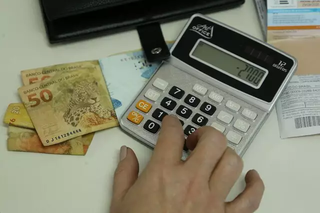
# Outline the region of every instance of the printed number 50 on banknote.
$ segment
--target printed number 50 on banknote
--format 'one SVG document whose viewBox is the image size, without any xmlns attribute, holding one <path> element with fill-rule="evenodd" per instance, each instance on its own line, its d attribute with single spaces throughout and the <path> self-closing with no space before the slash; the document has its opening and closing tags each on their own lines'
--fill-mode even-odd
<svg viewBox="0 0 320 213">
<path fill-rule="evenodd" d="M 19 94 L 26 108 L 38 134 L 44 146 L 47 146 L 63 142 L 70 139 L 93 132 L 112 127 L 117 126 L 118 122 L 114 112 L 110 96 L 106 88 L 104 80 L 101 71 L 94 68 L 88 68 L 79 70 L 59 73 L 47 80 L 37 83 L 19 88 Z"/>
</svg>

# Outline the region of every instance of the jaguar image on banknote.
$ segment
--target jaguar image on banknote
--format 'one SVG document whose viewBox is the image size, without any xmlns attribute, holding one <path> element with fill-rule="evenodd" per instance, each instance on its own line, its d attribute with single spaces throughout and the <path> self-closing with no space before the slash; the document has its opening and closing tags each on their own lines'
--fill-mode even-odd
<svg viewBox="0 0 320 213">
<path fill-rule="evenodd" d="M 69 106 L 64 115 L 64 118 L 67 123 L 75 127 L 77 127 L 83 116 L 87 113 L 93 113 L 97 115 L 101 118 L 107 119 L 115 115 L 114 111 L 103 107 L 100 102 L 100 94 L 97 81 L 90 82 L 88 81 L 82 81 L 77 84 L 73 90 L 72 96 L 69 102 Z"/>
<path fill-rule="evenodd" d="M 19 88 L 19 93 L 24 105 L 44 146 L 48 146 L 66 141 L 67 140 L 101 130 L 117 126 L 119 125 L 118 120 L 113 107 L 111 99 L 102 74 L 101 70 L 94 68 L 87 68 L 73 71 L 63 72 L 58 73 L 47 80 L 43 81 Z"/>
</svg>

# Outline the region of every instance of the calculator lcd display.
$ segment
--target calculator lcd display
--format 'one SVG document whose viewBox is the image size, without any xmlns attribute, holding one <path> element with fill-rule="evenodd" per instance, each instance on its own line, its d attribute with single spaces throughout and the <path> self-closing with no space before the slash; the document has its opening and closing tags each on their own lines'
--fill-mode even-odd
<svg viewBox="0 0 320 213">
<path fill-rule="evenodd" d="M 213 68 L 230 75 L 234 78 L 239 79 L 243 82 L 252 86 L 256 88 L 260 86 L 267 73 L 267 71 L 259 68 L 250 63 L 245 62 L 237 57 L 227 53 L 226 52 L 208 44 L 202 41 L 199 41 L 198 44 L 191 53 L 192 56 L 201 62 L 204 62 L 205 64 L 213 66 Z"/>
</svg>

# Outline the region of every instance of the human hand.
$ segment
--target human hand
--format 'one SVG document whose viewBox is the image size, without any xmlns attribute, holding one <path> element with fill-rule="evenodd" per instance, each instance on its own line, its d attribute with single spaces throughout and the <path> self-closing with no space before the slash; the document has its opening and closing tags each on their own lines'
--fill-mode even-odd
<svg viewBox="0 0 320 213">
<path fill-rule="evenodd" d="M 115 213 L 210 213 L 251 213 L 258 209 L 264 190 L 264 185 L 257 172 L 253 171 L 248 172 L 246 176 L 246 187 L 244 191 L 231 202 L 225 202 L 226 198 L 234 184 L 241 174 L 243 167 L 242 159 L 231 149 L 227 148 L 227 144 L 225 136 L 213 128 L 209 127 L 202 127 L 197 130 L 187 138 L 187 146 L 192 152 L 185 162 L 181 160 L 181 156 L 185 140 L 183 130 L 178 119 L 171 116 L 166 116 L 162 123 L 162 128 L 152 156 L 149 163 L 138 178 L 139 167 L 137 159 L 134 153 L 130 148 L 122 147 L 120 153 L 121 159 L 115 172 L 114 181 L 113 195 L 110 212 Z"/>
</svg>

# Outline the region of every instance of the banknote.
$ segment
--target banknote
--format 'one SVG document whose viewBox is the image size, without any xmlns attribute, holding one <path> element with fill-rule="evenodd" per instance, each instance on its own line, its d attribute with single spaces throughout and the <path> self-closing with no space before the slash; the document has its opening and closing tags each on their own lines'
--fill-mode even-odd
<svg viewBox="0 0 320 213">
<path fill-rule="evenodd" d="M 119 125 L 114 110 L 108 90 L 107 90 L 103 76 L 100 70 L 95 68 L 79 69 L 75 71 L 61 72 L 43 81 L 19 88 L 18 91 L 39 136 L 44 146 L 48 146 L 66 141 L 79 136 L 109 128 L 114 127 Z"/>
<path fill-rule="evenodd" d="M 153 63 L 149 63 L 145 57 L 143 50 L 136 50 L 134 51 L 121 53 L 119 54 L 110 56 L 99 60 L 102 71 L 105 78 L 118 119 L 120 119 L 125 111 L 129 106 L 159 66 L 160 64 L 159 62 Z M 173 41 L 167 41 L 167 46 L 171 48 Z"/>
<path fill-rule="evenodd" d="M 34 153 L 58 154 L 75 155 L 86 155 L 87 149 L 79 138 L 72 139 L 67 142 L 45 147 L 42 143 L 35 130 L 17 127 L 9 125 L 8 130 L 7 147 L 9 151 L 36 152 Z"/>
<path fill-rule="evenodd" d="M 95 68 L 100 70 L 99 61 L 95 60 L 91 61 L 86 61 L 70 63 L 56 65 L 43 67 L 32 69 L 21 71 L 21 75 L 22 79 L 24 85 L 28 85 L 42 81 L 50 78 L 56 74 L 56 73 L 72 71 L 83 68 Z M 83 146 L 86 146 L 87 150 L 93 138 L 94 134 L 95 133 L 90 133 L 89 135 L 84 138 L 80 137 L 83 142 L 87 142 L 88 144 Z M 84 139 L 89 138 L 89 140 Z"/>
<path fill-rule="evenodd" d="M 81 141 L 83 145 L 83 149 L 85 154 L 86 154 L 93 139 L 94 135 L 94 133 L 92 133 L 85 135 L 79 137 L 81 137 Z"/>
<path fill-rule="evenodd" d="M 33 124 L 28 114 L 26 109 L 22 103 L 10 103 L 5 113 L 4 119 L 4 123 L 9 124 L 20 127 L 35 129 L 34 128 Z"/>
<path fill-rule="evenodd" d="M 24 85 L 28 85 L 42 81 L 52 77 L 53 76 L 57 73 L 62 72 L 74 71 L 80 69 L 89 68 L 93 68 L 100 69 L 99 63 L 100 62 L 96 60 L 94 61 L 86 61 L 70 63 L 62 64 L 38 68 L 26 70 L 21 71 L 21 75 L 22 79 Z"/>
<path fill-rule="evenodd" d="M 27 129 L 32 129 L 34 132 L 34 127 L 32 122 L 24 106 L 24 104 L 20 103 L 11 103 L 9 105 L 4 118 L 4 123 L 11 125 L 9 126 L 23 127 L 20 129 L 29 128 Z M 74 139 L 80 140 L 83 144 L 84 152 L 86 153 L 93 139 L 95 133 L 91 133 L 86 135 L 78 137 Z M 13 128 L 11 127 L 11 129 L 15 129 Z M 37 151 L 32 151 L 35 152 Z M 51 153 L 54 154 L 56 153 Z"/>
</svg>

